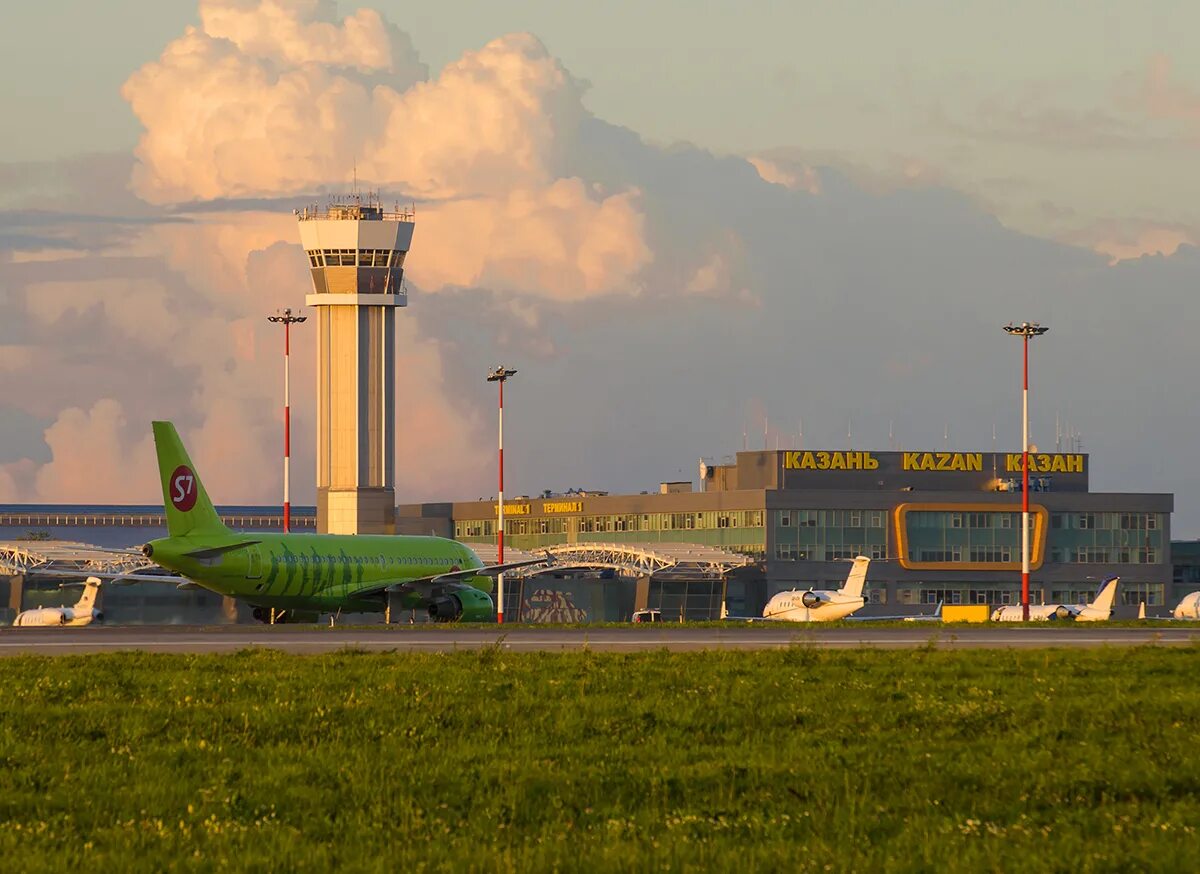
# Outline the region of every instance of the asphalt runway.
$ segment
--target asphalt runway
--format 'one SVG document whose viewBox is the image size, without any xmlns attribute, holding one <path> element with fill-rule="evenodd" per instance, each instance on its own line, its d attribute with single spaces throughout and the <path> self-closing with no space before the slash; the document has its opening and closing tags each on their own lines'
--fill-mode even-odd
<svg viewBox="0 0 1200 874">
<path fill-rule="evenodd" d="M 233 652 L 245 649 L 266 649 L 298 654 L 322 653 L 348 649 L 378 652 L 447 652 L 497 646 L 510 651 L 643 651 L 760 650 L 802 646 L 826 649 L 872 648 L 909 649 L 932 645 L 940 649 L 1051 648 L 1152 645 L 1185 646 L 1200 643 L 1200 623 L 1166 627 L 995 626 L 915 627 L 823 627 L 817 626 L 755 627 L 569 628 L 426 627 L 358 628 L 234 626 L 205 627 L 149 626 L 0 629 L 0 656 L 67 654 L 126 651 L 189 653 Z"/>
</svg>

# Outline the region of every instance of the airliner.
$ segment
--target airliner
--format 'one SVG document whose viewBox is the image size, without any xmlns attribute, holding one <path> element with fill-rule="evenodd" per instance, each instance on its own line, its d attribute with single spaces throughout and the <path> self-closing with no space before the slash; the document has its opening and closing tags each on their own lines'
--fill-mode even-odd
<svg viewBox="0 0 1200 874">
<path fill-rule="evenodd" d="M 200 587 L 250 603 L 259 621 L 315 621 L 322 612 L 385 612 L 391 603 L 401 609 L 424 609 L 433 621 L 492 621 L 496 612 L 490 594 L 493 577 L 508 570 L 551 562 L 548 557 L 487 567 L 466 544 L 436 536 L 411 536 L 247 533 L 233 532 L 222 523 L 172 423 L 158 420 L 152 424 L 169 536 L 143 545 L 142 554 L 156 565 L 178 574 Z"/>
<path fill-rule="evenodd" d="M 100 578 L 92 576 L 87 578 L 82 595 L 77 603 L 70 607 L 46 607 L 32 609 L 20 612 L 13 621 L 13 627 L 40 627 L 85 626 L 103 620 L 103 615 L 97 607 L 97 599 L 101 584 Z"/>
<path fill-rule="evenodd" d="M 778 593 L 769 600 L 761 617 L 730 617 L 722 604 L 722 619 L 754 621 L 816 622 L 832 621 L 848 617 L 864 605 L 863 590 L 871 558 L 859 556 L 854 559 L 845 584 L 838 590 L 793 590 Z"/>
<path fill-rule="evenodd" d="M 1113 576 L 1102 582 L 1093 601 L 1086 604 L 1067 605 L 1059 604 L 1029 605 L 1029 621 L 1073 620 L 1079 622 L 1092 621 L 1106 621 L 1110 619 L 1119 581 L 1119 576 Z M 1024 621 L 1023 607 L 1019 605 L 1008 605 L 996 609 L 991 616 L 991 621 L 1012 622 Z"/>
</svg>

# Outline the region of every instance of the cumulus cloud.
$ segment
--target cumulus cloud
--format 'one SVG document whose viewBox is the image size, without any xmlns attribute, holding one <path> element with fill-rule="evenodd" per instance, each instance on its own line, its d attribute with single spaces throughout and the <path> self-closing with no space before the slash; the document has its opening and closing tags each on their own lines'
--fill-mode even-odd
<svg viewBox="0 0 1200 874">
<path fill-rule="evenodd" d="M 88 409 L 70 408 L 63 411 L 45 433 L 45 439 L 53 455 L 52 460 L 39 467 L 34 478 L 33 495 L 34 499 L 76 503 L 98 503 L 137 500 L 154 493 L 157 481 L 152 438 L 146 433 L 139 440 L 130 430 L 120 403 L 110 398 L 101 398 Z M 9 471 L 9 483 L 14 482 Z"/>
<path fill-rule="evenodd" d="M 133 180 L 139 194 L 152 202 L 307 193 L 321 186 L 345 186 L 356 164 L 361 179 L 420 197 L 478 196 L 549 184 L 558 176 L 564 154 L 584 113 L 581 87 L 535 37 L 524 33 L 502 37 L 452 63 L 434 81 L 416 81 L 411 63 L 395 64 L 395 50 L 364 53 L 370 75 L 342 65 L 355 58 L 359 30 L 370 32 L 382 45 L 386 27 L 377 13 L 361 11 L 339 24 L 311 19 L 330 10 L 325 4 L 235 3 L 202 0 L 201 24 L 168 45 L 158 61 L 147 64 L 129 78 L 122 92 L 146 129 L 136 150 L 140 163 Z"/>
<path fill-rule="evenodd" d="M 1171 58 L 1163 54 L 1154 54 L 1140 77 L 1127 78 L 1124 90 L 1127 103 L 1134 105 L 1150 118 L 1183 121 L 1195 125 L 1200 125 L 1200 91 L 1178 81 L 1175 75 Z"/>
<path fill-rule="evenodd" d="M 1094 223 L 1064 236 L 1066 241 L 1079 245 L 1083 245 L 1109 257 L 1111 265 L 1149 255 L 1173 256 L 1183 245 L 1197 245 L 1200 238 L 1195 229 L 1181 224 L 1130 220 L 1121 221 L 1111 220 Z"/>
<path fill-rule="evenodd" d="M 747 159 L 764 181 L 793 190 L 802 190 L 814 195 L 821 195 L 821 184 L 818 171 L 810 165 L 802 164 L 789 168 L 767 158 L 759 156 L 752 156 Z"/>
<path fill-rule="evenodd" d="M 359 9 L 339 22 L 334 19 L 335 4 L 326 0 L 262 0 L 207 0 L 200 5 L 201 29 L 212 37 L 229 40 L 248 56 L 278 60 L 296 66 L 312 63 L 365 71 L 384 71 L 403 79 L 421 80 L 426 73 L 407 34 L 388 22 L 374 9 Z"/>
<path fill-rule="evenodd" d="M 436 289 L 442 286 L 482 286 L 503 291 L 515 291 L 562 300 L 573 300 L 604 293 L 637 294 L 638 288 L 633 278 L 653 258 L 644 238 L 645 219 L 639 208 L 639 193 L 632 191 L 598 199 L 579 179 L 560 179 L 541 190 L 516 189 L 503 198 L 445 202 L 422 210 L 418 218 L 419 234 L 409 275 L 422 288 Z"/>
</svg>

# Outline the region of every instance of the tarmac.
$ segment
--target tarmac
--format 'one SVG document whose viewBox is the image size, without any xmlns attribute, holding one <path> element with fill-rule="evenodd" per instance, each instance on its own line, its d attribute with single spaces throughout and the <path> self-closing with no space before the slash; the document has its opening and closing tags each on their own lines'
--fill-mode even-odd
<svg viewBox="0 0 1200 874">
<path fill-rule="evenodd" d="M 1070 648 L 1113 646 L 1188 646 L 1200 644 L 1200 623 L 1176 626 L 992 626 L 910 627 L 888 626 L 689 627 L 505 628 L 494 626 L 406 626 L 351 628 L 267 626 L 106 626 L 0 629 L 0 656 L 77 654 L 128 651 L 198 654 L 235 652 L 247 649 L 273 650 L 296 654 L 312 654 L 351 650 L 377 652 L 447 652 L 495 647 L 512 651 L 604 651 L 608 652 L 725 650 L 740 651 L 777 649 L 797 646 L 824 649 L 882 648 L 995 649 Z"/>
</svg>

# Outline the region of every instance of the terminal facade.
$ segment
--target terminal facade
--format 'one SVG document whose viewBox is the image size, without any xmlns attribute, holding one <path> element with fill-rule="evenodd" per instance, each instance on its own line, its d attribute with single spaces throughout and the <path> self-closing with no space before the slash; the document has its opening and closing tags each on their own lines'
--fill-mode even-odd
<svg viewBox="0 0 1200 874">
<path fill-rule="evenodd" d="M 728 591 L 730 612 L 758 612 L 773 593 L 791 588 L 836 588 L 846 576 L 848 559 L 860 554 L 874 558 L 868 578 L 869 601 L 901 613 L 935 604 L 1019 604 L 1021 557 L 1021 454 L 985 452 L 755 451 L 737 453 L 736 463 L 702 468 L 701 491 L 691 491 L 691 484 L 662 484 L 658 493 L 621 496 L 585 493 L 506 500 L 505 543 L 525 551 L 565 543 L 696 543 L 740 553 L 761 562 L 764 583 Z M 1169 547 L 1173 494 L 1099 493 L 1089 491 L 1089 456 L 1080 452 L 1030 455 L 1032 601 L 1074 603 L 1089 600 L 1102 578 L 1121 575 L 1121 603 L 1161 608 L 1178 601 Z M 494 501 L 400 506 L 397 511 L 398 530 L 425 533 L 435 531 L 475 544 L 495 543 L 497 506 Z"/>
</svg>

